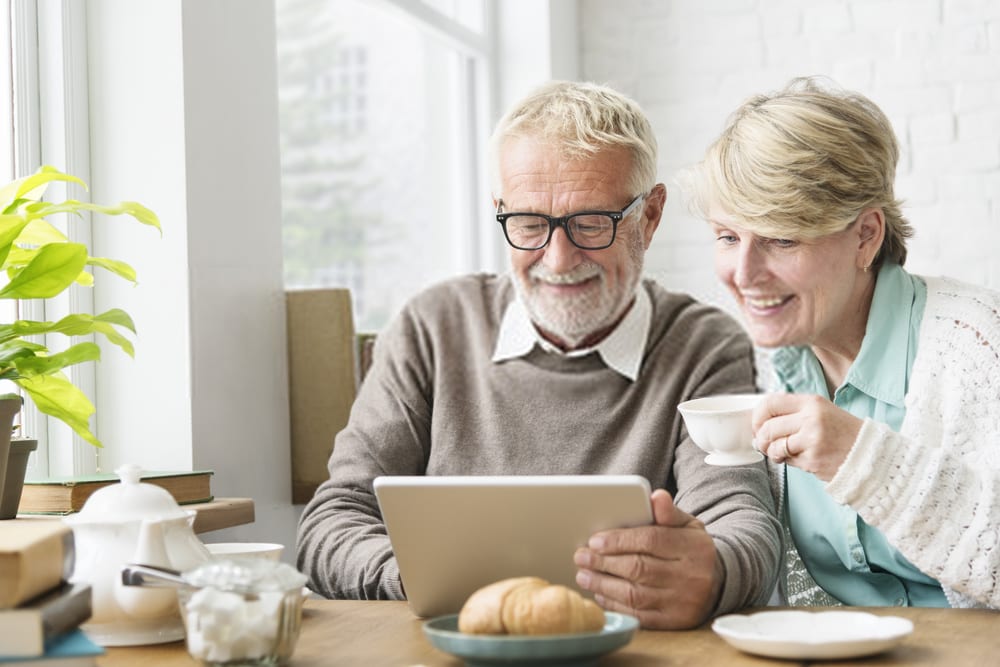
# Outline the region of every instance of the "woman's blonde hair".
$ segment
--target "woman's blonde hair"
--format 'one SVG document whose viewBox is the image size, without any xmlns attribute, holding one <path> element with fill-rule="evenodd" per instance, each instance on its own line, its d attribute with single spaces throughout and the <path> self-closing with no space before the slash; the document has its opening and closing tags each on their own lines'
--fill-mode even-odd
<svg viewBox="0 0 1000 667">
<path fill-rule="evenodd" d="M 731 115 L 724 132 L 708 149 L 702 162 L 680 176 L 693 212 L 707 220 L 710 206 L 716 205 L 750 231 L 770 238 L 815 239 L 849 227 L 864 209 L 881 207 L 885 220 L 885 239 L 872 264 L 877 266 L 886 260 L 902 265 L 906 258 L 906 239 L 912 236 L 912 228 L 901 213 L 901 201 L 895 198 L 893 188 L 899 152 L 898 143 L 887 116 L 869 99 L 858 93 L 842 90 L 831 82 L 815 77 L 795 78 L 777 94 L 753 96 Z"/>
<path fill-rule="evenodd" d="M 590 157 L 602 150 L 617 147 L 626 149 L 632 157 L 632 171 L 629 181 L 634 195 L 650 192 L 656 182 L 657 143 L 649 121 L 637 103 L 626 96 L 608 87 L 586 82 L 553 81 L 538 88 L 508 111 L 498 123 L 491 138 L 490 147 L 495 196 L 501 196 L 499 178 L 499 158 L 503 143 L 512 137 L 529 137 L 548 142 L 565 158 L 574 159 Z"/>
</svg>

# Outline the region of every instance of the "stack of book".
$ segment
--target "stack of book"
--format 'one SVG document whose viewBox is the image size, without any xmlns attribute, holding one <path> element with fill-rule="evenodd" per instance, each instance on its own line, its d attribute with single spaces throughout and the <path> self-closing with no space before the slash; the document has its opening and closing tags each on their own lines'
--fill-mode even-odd
<svg viewBox="0 0 1000 667">
<path fill-rule="evenodd" d="M 95 491 L 120 481 L 117 473 L 97 473 L 70 477 L 57 477 L 25 481 L 18 509 L 18 514 L 51 514 L 64 515 L 79 511 L 87 500 Z M 210 485 L 212 470 L 190 471 L 144 471 L 139 479 L 143 482 L 157 485 L 171 493 L 179 505 L 213 501 Z"/>
<path fill-rule="evenodd" d="M 0 522 L 0 667 L 86 667 L 96 664 L 96 657 L 105 651 L 89 639 L 80 627 L 92 614 L 92 588 L 87 584 L 67 582 L 76 561 L 72 530 L 61 520 L 18 518 Z"/>
</svg>

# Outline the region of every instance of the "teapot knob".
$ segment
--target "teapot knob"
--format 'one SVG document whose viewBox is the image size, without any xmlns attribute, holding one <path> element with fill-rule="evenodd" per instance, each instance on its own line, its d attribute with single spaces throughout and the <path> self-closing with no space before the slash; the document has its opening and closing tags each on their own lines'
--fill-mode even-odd
<svg viewBox="0 0 1000 667">
<path fill-rule="evenodd" d="M 141 479 L 142 469 L 139 465 L 132 463 L 126 463 L 115 469 L 115 472 L 119 477 L 122 483 L 127 484 L 135 484 L 139 483 Z"/>
<path fill-rule="evenodd" d="M 153 618 L 163 616 L 177 603 L 175 590 L 170 589 L 144 588 L 123 585 L 119 577 L 115 580 L 115 596 L 120 606 L 130 615 L 136 618 Z M 141 564 L 167 568 L 171 567 L 167 554 L 163 528 L 163 520 L 153 519 L 142 519 L 140 526 L 138 542 L 135 553 L 131 562 Z"/>
</svg>

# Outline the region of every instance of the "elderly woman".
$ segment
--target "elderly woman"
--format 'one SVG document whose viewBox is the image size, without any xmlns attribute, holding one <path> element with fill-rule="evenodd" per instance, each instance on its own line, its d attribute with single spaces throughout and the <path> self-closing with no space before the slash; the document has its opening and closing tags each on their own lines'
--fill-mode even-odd
<svg viewBox="0 0 1000 667">
<path fill-rule="evenodd" d="M 787 543 L 779 590 L 789 605 L 823 604 L 1000 607 L 1000 294 L 952 280 L 917 276 L 904 270 L 910 227 L 892 190 L 899 149 L 888 119 L 869 99 L 815 79 L 797 79 L 778 94 L 752 97 L 738 109 L 702 161 L 687 173 L 691 207 L 708 222 L 715 236 L 715 272 L 736 299 L 755 345 L 774 349 L 771 358 L 776 384 L 754 412 L 755 446 L 769 456 Z"/>
</svg>

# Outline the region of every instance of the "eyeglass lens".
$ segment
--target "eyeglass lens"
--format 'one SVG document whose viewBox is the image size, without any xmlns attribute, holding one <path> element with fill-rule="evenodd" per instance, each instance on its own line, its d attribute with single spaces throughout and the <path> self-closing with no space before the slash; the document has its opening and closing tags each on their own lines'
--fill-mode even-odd
<svg viewBox="0 0 1000 667">
<path fill-rule="evenodd" d="M 566 222 L 564 227 L 571 241 L 578 246 L 585 249 L 597 249 L 610 245 L 613 239 L 615 227 L 614 220 L 611 216 L 599 214 L 572 215 Z M 548 219 L 542 216 L 527 214 L 510 215 L 506 220 L 506 231 L 510 241 L 515 246 L 526 249 L 540 248 L 548 242 L 550 234 L 550 225 Z"/>
</svg>

